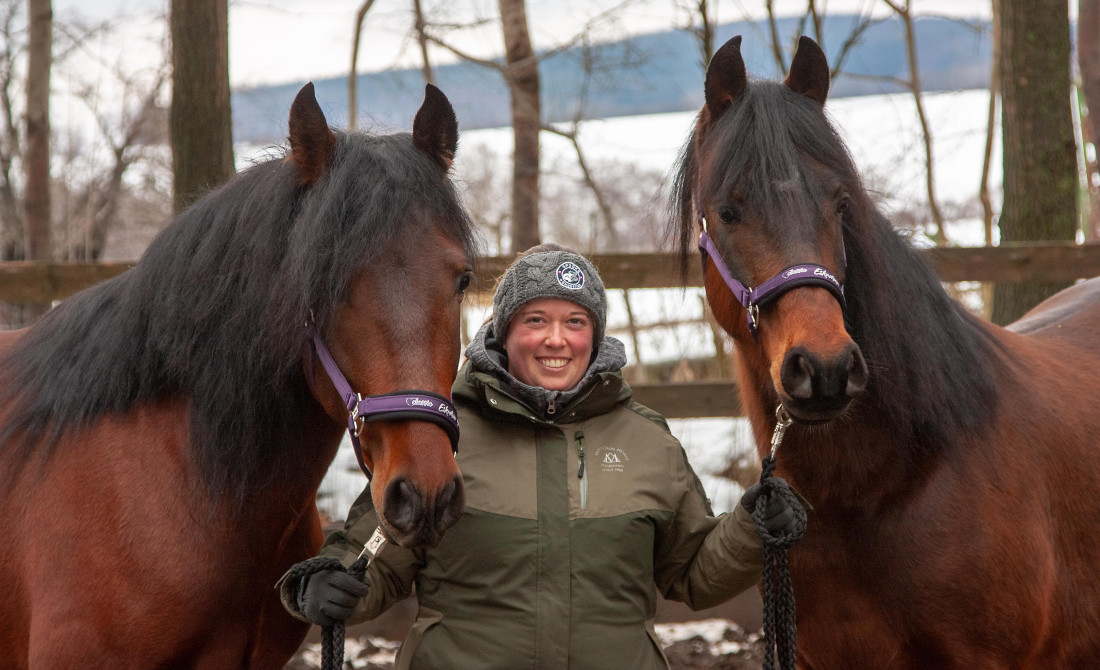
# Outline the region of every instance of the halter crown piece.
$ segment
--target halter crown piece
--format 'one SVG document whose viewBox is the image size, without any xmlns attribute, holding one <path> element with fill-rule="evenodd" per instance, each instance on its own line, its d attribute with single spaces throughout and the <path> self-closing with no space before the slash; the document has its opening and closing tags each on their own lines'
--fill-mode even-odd
<svg viewBox="0 0 1100 670">
<path fill-rule="evenodd" d="M 702 268 L 705 276 L 707 258 L 711 260 L 734 296 L 746 310 L 748 327 L 755 341 L 758 335 L 760 306 L 776 299 L 784 293 L 796 287 L 808 285 L 823 287 L 833 295 L 843 308 L 845 304 L 843 287 L 838 279 L 826 267 L 812 263 L 796 264 L 788 267 L 755 288 L 746 286 L 734 277 L 722 258 L 714 242 L 707 232 L 707 223 L 697 202 L 701 230 L 698 245 L 701 254 Z"/>
<path fill-rule="evenodd" d="M 345 402 L 348 413 L 348 429 L 359 465 L 368 478 L 372 476 L 362 457 L 359 438 L 366 421 L 425 420 L 439 425 L 447 434 L 451 442 L 453 454 L 457 454 L 459 427 L 456 409 L 449 399 L 428 391 L 400 391 L 365 397 L 353 391 L 349 383 L 332 356 L 315 325 L 311 322 L 308 326 L 312 346 L 333 384 Z"/>
</svg>

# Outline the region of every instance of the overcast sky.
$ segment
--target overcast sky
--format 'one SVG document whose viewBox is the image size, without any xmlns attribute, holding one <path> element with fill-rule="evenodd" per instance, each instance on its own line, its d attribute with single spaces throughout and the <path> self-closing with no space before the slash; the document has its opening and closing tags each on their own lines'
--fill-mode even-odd
<svg viewBox="0 0 1100 670">
<path fill-rule="evenodd" d="M 233 87 L 343 76 L 348 72 L 355 15 L 363 0 L 230 0 L 230 76 Z M 555 45 L 578 33 L 580 26 L 605 14 L 605 18 L 597 22 L 596 39 L 616 39 L 622 36 L 668 29 L 686 22 L 683 0 L 528 0 L 528 21 L 537 48 Z M 108 61 L 121 60 L 134 67 L 157 58 L 164 31 L 163 20 L 169 2 L 163 0 L 54 0 L 55 15 L 61 22 L 79 16 L 88 21 L 110 21 L 115 28 L 99 45 Z M 358 71 L 382 70 L 396 66 L 416 66 L 418 62 L 414 47 L 410 42 L 411 4 L 408 0 L 376 0 L 365 20 L 358 64 Z M 499 26 L 491 21 L 497 10 L 497 0 L 422 0 L 428 16 L 463 24 L 482 18 L 486 25 L 454 37 L 464 49 L 482 56 L 495 56 L 503 51 Z M 988 17 L 990 0 L 912 0 L 915 12 L 968 17 Z M 723 23 L 763 14 L 764 0 L 717 0 L 717 19 Z M 817 0 L 831 14 L 874 8 L 878 12 L 889 11 L 881 0 Z M 778 14 L 796 14 L 804 11 L 806 0 L 775 0 Z M 435 62 L 446 62 L 448 55 L 438 51 L 431 56 Z"/>
</svg>

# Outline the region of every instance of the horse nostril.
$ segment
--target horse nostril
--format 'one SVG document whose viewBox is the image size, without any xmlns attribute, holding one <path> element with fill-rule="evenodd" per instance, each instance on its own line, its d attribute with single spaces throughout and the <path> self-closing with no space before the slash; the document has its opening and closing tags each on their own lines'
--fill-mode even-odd
<svg viewBox="0 0 1100 670">
<path fill-rule="evenodd" d="M 391 482 L 386 489 L 383 513 L 389 524 L 398 532 L 407 533 L 414 530 L 417 518 L 422 514 L 423 506 L 422 498 L 414 486 L 406 480 L 399 479 Z"/>
<path fill-rule="evenodd" d="M 868 372 L 866 364 L 859 347 L 853 343 L 848 366 L 847 383 L 845 392 L 848 397 L 853 397 L 863 392 L 866 386 L 868 376 Z"/>
<path fill-rule="evenodd" d="M 788 352 L 782 365 L 780 377 L 784 391 L 793 398 L 808 399 L 813 396 L 813 380 L 816 373 L 812 360 L 802 349 L 796 348 Z"/>
</svg>

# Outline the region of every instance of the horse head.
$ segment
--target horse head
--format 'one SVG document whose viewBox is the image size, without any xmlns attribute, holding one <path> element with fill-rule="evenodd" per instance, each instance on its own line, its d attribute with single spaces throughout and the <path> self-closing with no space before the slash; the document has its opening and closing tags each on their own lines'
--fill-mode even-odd
<svg viewBox="0 0 1100 670">
<path fill-rule="evenodd" d="M 435 546 L 444 531 L 458 519 L 464 506 L 463 484 L 452 452 L 457 443 L 457 420 L 448 401 L 460 354 L 460 304 L 473 276 L 467 217 L 458 203 L 448 176 L 457 144 L 457 121 L 448 99 L 436 88 L 428 84 L 425 99 L 415 117 L 412 134 L 365 140 L 356 134 L 333 135 L 314 96 L 312 85 L 305 86 L 292 105 L 290 116 L 290 160 L 296 166 L 302 188 L 317 191 L 315 202 L 303 202 L 303 210 L 323 224 L 348 229 L 369 220 L 397 219 L 400 223 L 382 230 L 364 227 L 362 235 L 374 235 L 369 245 L 335 264 L 346 269 L 333 271 L 334 282 L 344 281 L 333 306 L 318 300 L 314 344 L 304 362 L 313 395 L 332 419 L 353 431 L 358 460 L 371 479 L 371 494 L 386 537 L 405 547 Z M 334 206 L 323 201 L 328 183 L 355 178 L 358 141 L 374 142 L 370 162 L 390 161 L 372 182 L 356 184 L 357 195 Z M 360 411 L 362 397 L 385 399 L 388 409 L 375 415 Z M 338 256 L 348 251 L 324 248 L 318 252 Z M 326 369 L 323 356 L 337 371 Z M 336 377 L 346 380 L 342 391 Z"/>
<path fill-rule="evenodd" d="M 821 48 L 810 39 L 802 36 L 785 83 L 749 82 L 738 35 L 715 53 L 705 77 L 705 104 L 698 117 L 680 176 L 681 240 L 696 223 L 701 228 L 706 294 L 717 321 L 737 340 L 746 372 L 758 394 L 785 406 L 795 420 L 810 423 L 828 421 L 842 414 L 865 386 L 868 372 L 859 348 L 845 328 L 843 286 L 845 271 L 844 229 L 852 225 L 860 189 L 846 152 L 827 122 L 823 108 L 829 87 L 829 69 Z"/>
</svg>

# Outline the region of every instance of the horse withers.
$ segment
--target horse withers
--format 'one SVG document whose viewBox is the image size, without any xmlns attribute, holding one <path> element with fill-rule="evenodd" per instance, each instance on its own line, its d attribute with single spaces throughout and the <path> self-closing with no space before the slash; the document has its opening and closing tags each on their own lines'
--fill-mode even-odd
<svg viewBox="0 0 1100 670">
<path fill-rule="evenodd" d="M 315 494 L 359 402 L 335 387 L 324 362 L 336 368 L 356 394 L 417 404 L 425 398 L 446 402 L 459 363 L 459 306 L 472 276 L 473 228 L 448 176 L 457 142 L 457 124 L 450 102 L 430 85 L 409 134 L 377 135 L 331 131 L 309 84 L 296 96 L 289 114 L 289 152 L 245 170 L 178 216 L 150 245 L 135 269 L 63 301 L 30 330 L 4 334 L 0 350 L 0 583 L 6 599 L 0 611 L 0 665 L 6 668 L 281 668 L 298 647 L 308 627 L 283 612 L 274 583 L 289 566 L 314 554 L 322 539 Z M 455 427 L 419 410 L 352 419 L 387 538 L 408 547 L 432 546 L 461 513 L 464 489 L 451 451 Z"/>
<path fill-rule="evenodd" d="M 705 102 L 683 154 L 676 182 L 674 228 L 685 264 L 699 239 L 704 252 L 706 293 L 714 316 L 736 341 L 742 400 L 762 456 L 768 452 L 780 404 L 794 421 L 777 452 L 778 474 L 787 479 L 812 503 L 807 534 L 789 553 L 797 616 L 799 665 L 807 669 L 1072 668 L 1100 667 L 1100 531 L 1100 290 L 1100 278 L 1083 282 L 1049 299 L 1008 329 L 978 320 L 948 297 L 941 283 L 875 207 L 844 144 L 823 113 L 830 83 L 827 61 L 818 45 L 803 36 L 784 82 L 749 81 L 737 36 L 718 50 L 705 73 Z"/>
</svg>

